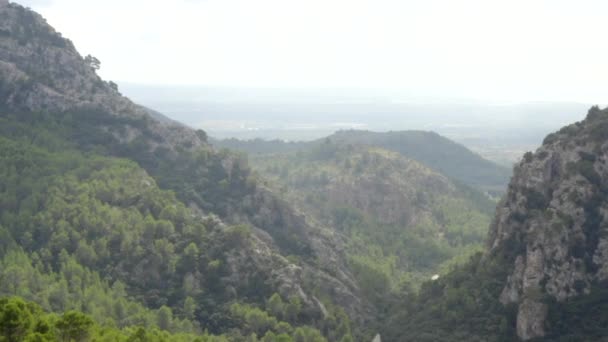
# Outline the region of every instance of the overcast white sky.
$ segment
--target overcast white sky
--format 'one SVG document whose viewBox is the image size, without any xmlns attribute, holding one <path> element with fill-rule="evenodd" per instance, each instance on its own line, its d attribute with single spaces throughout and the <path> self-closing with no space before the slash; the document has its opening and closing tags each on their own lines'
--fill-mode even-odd
<svg viewBox="0 0 608 342">
<path fill-rule="evenodd" d="M 42 13 L 55 28 L 74 41 L 81 54 L 92 54 L 102 61 L 102 77 L 120 82 L 268 87 L 340 87 L 397 88 L 413 94 L 441 97 L 463 97 L 483 99 L 580 101 L 594 103 L 608 103 L 608 52 L 606 20 L 608 1 L 598 0 L 418 0 L 168 0 L 16 0 Z"/>
</svg>

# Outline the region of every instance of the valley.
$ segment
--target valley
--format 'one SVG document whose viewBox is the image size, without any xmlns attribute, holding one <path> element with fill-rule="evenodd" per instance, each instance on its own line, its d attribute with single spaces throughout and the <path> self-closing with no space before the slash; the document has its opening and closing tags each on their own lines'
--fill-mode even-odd
<svg viewBox="0 0 608 342">
<path fill-rule="evenodd" d="M 599 341 L 606 338 L 608 290 L 608 110 L 593 105 L 584 116 L 578 104 L 523 107 L 539 112 L 539 123 L 554 109 L 555 119 L 505 139 L 489 129 L 472 138 L 462 130 L 426 130 L 351 124 L 327 131 L 317 131 L 306 140 L 235 139 L 232 135 L 216 135 L 150 103 L 138 104 L 122 94 L 117 84 L 99 77 L 99 60 L 79 53 L 73 42 L 59 34 L 40 14 L 18 4 L 0 0 L 0 341 L 79 341 L 320 342 L 389 341 Z M 331 119 L 353 123 L 370 108 L 363 104 L 350 104 L 352 110 Z M 446 123 L 444 108 L 433 108 L 427 120 Z M 576 120 L 542 139 L 539 133 Z M 518 147 L 541 145 L 517 157 Z M 493 162 L 483 157 L 498 150 Z M 459 107 L 477 118 L 480 113 Z"/>
</svg>

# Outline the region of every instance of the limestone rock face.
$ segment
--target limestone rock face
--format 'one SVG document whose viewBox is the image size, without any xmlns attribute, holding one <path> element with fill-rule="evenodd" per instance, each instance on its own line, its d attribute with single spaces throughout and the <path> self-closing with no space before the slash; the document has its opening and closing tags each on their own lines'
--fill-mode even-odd
<svg viewBox="0 0 608 342">
<path fill-rule="evenodd" d="M 237 221 L 246 222 L 255 227 L 283 227 L 281 231 L 255 229 L 248 248 L 229 251 L 229 259 L 231 270 L 231 282 L 235 287 L 248 283 L 250 278 L 261 277 L 266 279 L 266 284 L 275 289 L 285 298 L 298 297 L 308 310 L 314 311 L 321 317 L 325 311 L 323 304 L 309 291 L 314 287 L 316 292 L 328 295 L 347 312 L 350 318 L 362 324 L 374 316 L 373 306 L 360 296 L 360 291 L 346 263 L 346 256 L 343 252 L 342 240 L 328 229 L 308 223 L 304 217 L 268 190 L 260 186 L 254 192 L 242 200 L 251 204 L 251 209 L 257 213 L 251 217 L 240 216 Z M 316 264 L 303 263 L 296 265 L 283 256 L 282 252 L 288 253 L 278 240 L 285 234 L 294 234 L 308 252 L 318 260 Z"/>
<path fill-rule="evenodd" d="M 547 305 L 530 299 L 526 299 L 520 304 L 517 319 L 517 334 L 521 339 L 526 340 L 545 335 L 545 329 L 543 324 L 547 314 Z"/>
<path fill-rule="evenodd" d="M 557 133 L 548 136 L 542 146 L 534 153 L 528 153 L 516 167 L 505 199 L 499 204 L 488 242 L 489 255 L 499 252 L 510 256 L 513 266 L 500 298 L 503 304 L 514 303 L 518 305 L 517 332 L 521 339 L 526 340 L 546 335 L 547 298 L 552 298 L 559 301 L 590 292 L 591 284 L 608 280 L 608 111 L 595 107 L 590 110 L 586 120 L 566 127 Z"/>
<path fill-rule="evenodd" d="M 0 5 L 0 102 L 4 108 L 15 112 L 60 112 L 99 111 L 120 117 L 141 118 L 151 119 L 147 122 L 148 128 L 161 138 L 150 146 L 154 148 L 162 147 L 171 150 L 178 146 L 186 146 L 192 148 L 203 147 L 207 143 L 197 135 L 195 131 L 171 121 L 153 120 L 149 110 L 132 102 L 127 98 L 121 95 L 112 83 L 103 81 L 96 73 L 94 66 L 79 54 L 70 40 L 64 38 L 50 26 L 42 16 L 19 5 L 3 1 Z M 129 142 L 142 135 L 136 128 L 132 127 L 121 134 L 120 139 Z"/>
</svg>

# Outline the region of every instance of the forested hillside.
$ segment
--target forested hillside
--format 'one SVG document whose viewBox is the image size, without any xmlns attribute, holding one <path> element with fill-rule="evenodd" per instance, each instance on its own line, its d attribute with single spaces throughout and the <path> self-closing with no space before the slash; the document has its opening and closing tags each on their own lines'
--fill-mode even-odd
<svg viewBox="0 0 608 342">
<path fill-rule="evenodd" d="M 89 315 L 100 329 L 119 327 L 128 337 L 131 327 L 142 327 L 154 335 L 157 328 L 176 333 L 191 333 L 203 337 L 203 331 L 237 341 L 267 336 L 265 340 L 337 341 L 365 335 L 369 326 L 350 327 L 351 319 L 358 322 L 373 320 L 372 312 L 337 247 L 341 242 L 319 227 L 312 226 L 252 176 L 245 160 L 228 152 L 216 152 L 206 141 L 206 134 L 164 119 L 122 97 L 113 83 L 103 81 L 94 73 L 99 63 L 92 57 L 81 57 L 70 42 L 54 31 L 39 15 L 16 4 L 0 4 L 0 149 L 2 178 L 0 188 L 1 245 L 0 294 L 23 297 L 60 316 L 72 309 Z M 44 315 L 35 308 L 36 314 L 22 312 L 25 317 Z"/>
<path fill-rule="evenodd" d="M 422 281 L 439 272 L 457 259 L 464 260 L 475 251 L 480 249 L 486 234 L 494 204 L 482 194 L 462 184 L 455 183 L 444 176 L 413 160 L 404 157 L 397 153 L 378 148 L 355 146 L 327 139 L 323 144 L 294 153 L 259 155 L 251 155 L 251 165 L 296 207 L 314 220 L 334 229 L 344 236 L 349 263 L 359 277 L 364 289 L 378 298 L 395 288 L 407 285 L 416 287 Z"/>
<path fill-rule="evenodd" d="M 259 283 L 250 285 L 229 279 L 232 254 L 235 249 L 250 250 L 256 243 L 250 228 L 244 225 L 227 226 L 213 216 L 201 217 L 178 201 L 173 193 L 158 188 L 154 179 L 132 161 L 80 152 L 39 123 L 35 125 L 19 123 L 11 115 L 2 119 L 0 201 L 3 210 L 0 219 L 1 249 L 0 294 L 23 297 L 37 302 L 46 310 L 57 312 L 79 310 L 88 314 L 101 325 L 124 327 L 134 326 L 155 327 L 174 332 L 198 333 L 203 329 L 221 333 L 237 327 L 237 334 L 257 333 L 260 337 L 271 331 L 294 334 L 298 331 L 285 322 L 279 327 L 281 318 L 297 324 L 315 321 L 315 313 L 305 311 L 298 297 L 281 299 L 262 278 L 252 278 Z M 272 316 L 245 302 L 263 304 L 261 309 L 269 309 L 272 302 Z M 342 315 L 343 324 L 348 325 L 348 319 Z M 246 328 L 250 323 L 264 325 Z M 254 321 L 262 317 L 266 323 Z M 337 327 L 327 326 L 332 332 Z"/>
<path fill-rule="evenodd" d="M 240 141 L 235 139 L 213 140 L 214 145 L 244 152 L 252 156 L 273 153 L 294 153 L 300 150 L 306 150 L 323 144 L 326 140 L 346 145 L 374 147 L 396 152 L 407 158 L 413 159 L 442 174 L 452 179 L 488 193 L 493 196 L 499 197 L 504 193 L 511 174 L 511 170 L 493 163 L 472 152 L 465 147 L 435 133 L 422 131 L 375 132 L 354 130 L 347 130 L 338 132 L 326 138 L 310 142 L 285 142 L 277 140 L 269 141 L 258 139 L 247 141 Z"/>
</svg>

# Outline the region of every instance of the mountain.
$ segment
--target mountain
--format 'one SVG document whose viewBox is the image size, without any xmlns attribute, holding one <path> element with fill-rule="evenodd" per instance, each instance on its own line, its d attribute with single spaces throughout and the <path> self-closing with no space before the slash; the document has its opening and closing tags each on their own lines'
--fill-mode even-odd
<svg viewBox="0 0 608 342">
<path fill-rule="evenodd" d="M 214 145 L 241 151 L 252 154 L 295 151 L 314 145 L 323 144 L 326 139 L 334 142 L 356 146 L 372 146 L 399 153 L 404 156 L 415 160 L 455 180 L 490 193 L 494 195 L 501 195 L 506 188 L 511 172 L 508 168 L 503 167 L 484 159 L 467 148 L 433 132 L 412 131 L 388 132 L 384 133 L 352 130 L 338 132 L 326 138 L 310 142 L 294 142 L 266 141 L 258 139 L 250 141 L 240 141 L 235 139 L 213 140 Z"/>
<path fill-rule="evenodd" d="M 3 158 L 0 194 L 3 202 L 1 220 L 3 275 L 0 294 L 21 296 L 59 314 L 68 309 L 80 310 L 106 325 L 158 327 L 178 333 L 205 330 L 237 340 L 254 333 L 261 337 L 280 335 L 289 339 L 303 336 L 306 341 L 351 339 L 350 321 L 358 322 L 351 333 L 358 337 L 367 333 L 365 322 L 373 319 L 373 307 L 365 298 L 341 251 L 341 240 L 324 227 L 311 224 L 286 202 L 256 179 L 243 159 L 227 151 L 216 151 L 206 140 L 206 132 L 175 123 L 121 96 L 115 84 L 101 80 L 96 73 L 99 63 L 93 56 L 82 57 L 71 42 L 52 29 L 41 16 L 19 5 L 4 3 L 0 5 L 0 143 Z M 96 292 L 99 301 L 91 299 Z"/>
<path fill-rule="evenodd" d="M 258 172 L 297 209 L 313 221 L 332 228 L 345 239 L 345 246 L 351 267 L 360 270 L 354 274 L 362 279 L 363 268 L 375 273 L 374 282 L 367 284 L 367 293 L 372 292 L 376 302 L 392 288 L 397 288 L 405 284 L 415 285 L 439 272 L 442 265 L 455 258 L 481 247 L 495 205 L 480 192 L 454 181 L 416 161 L 384 149 L 368 147 L 355 147 L 349 144 L 328 141 L 294 153 L 259 155 L 252 155 L 250 160 L 254 170 Z"/>
<path fill-rule="evenodd" d="M 581 341 L 604 340 L 608 334 L 606 330 L 608 294 L 606 288 L 608 273 L 606 229 L 608 220 L 605 215 L 608 204 L 608 180 L 606 146 L 608 139 L 608 110 L 592 107 L 585 120 L 565 127 L 558 132 L 549 135 L 535 153 L 527 153 L 516 167 L 506 195 L 498 207 L 495 219 L 491 226 L 485 253 L 436 282 L 425 284 L 417 297 L 411 297 L 408 305 L 395 313 L 387 327 L 391 339 L 405 341 L 442 341 L 467 340 L 506 341 L 519 339 L 526 341 Z"/>
<path fill-rule="evenodd" d="M 568 126 L 546 138 L 542 146 L 534 153 L 527 153 L 516 170 L 504 203 L 499 206 L 496 219 L 490 233 L 488 245 L 490 255 L 510 251 L 514 264 L 500 297 L 502 304 L 517 304 L 517 335 L 524 340 L 550 335 L 563 327 L 553 324 L 548 316 L 550 307 L 569 302 L 573 298 L 601 293 L 608 279 L 608 241 L 606 237 L 608 222 L 604 212 L 608 206 L 608 177 L 605 145 L 608 138 L 608 111 L 593 107 L 584 121 Z"/>
</svg>

